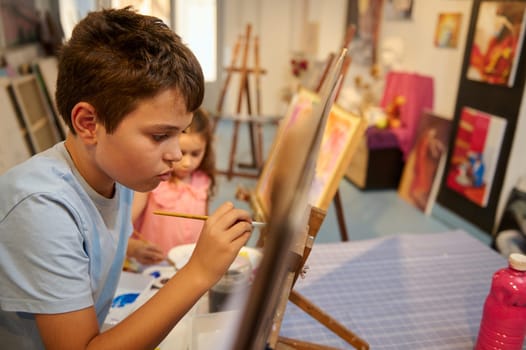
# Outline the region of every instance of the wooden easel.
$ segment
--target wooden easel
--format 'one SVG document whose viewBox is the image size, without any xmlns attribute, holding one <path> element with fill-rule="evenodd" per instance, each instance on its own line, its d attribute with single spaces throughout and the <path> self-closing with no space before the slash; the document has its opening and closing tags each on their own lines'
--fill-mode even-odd
<svg viewBox="0 0 526 350">
<path fill-rule="evenodd" d="M 305 264 L 315 241 L 317 234 L 326 215 L 325 211 L 316 207 L 311 207 L 308 222 L 308 226 L 305 231 L 307 233 L 302 237 L 304 242 L 297 244 L 294 248 L 294 253 L 298 255 L 297 264 L 291 267 L 285 291 L 289 294 L 283 297 L 275 315 L 273 331 L 269 338 L 269 344 L 272 349 L 279 350 L 291 349 L 304 350 L 330 350 L 335 348 L 322 345 L 279 336 L 279 332 L 286 307 L 287 300 L 289 300 L 301 309 L 355 348 L 361 350 L 369 349 L 368 343 L 359 337 L 335 319 L 302 295 L 292 289 L 299 276 L 303 274 Z"/>
<path fill-rule="evenodd" d="M 364 350 L 369 349 L 369 344 L 313 303 L 298 292 L 291 289 L 289 296 L 289 300 L 305 312 L 329 329 L 356 349 Z M 325 217 L 325 212 L 313 206 L 309 220 L 309 234 L 307 238 L 301 262 L 297 268 L 295 275 L 293 287 L 298 277 L 304 272 L 304 267 L 314 243 L 318 232 Z M 318 349 L 324 349 L 329 350 L 334 348 L 293 339 L 280 337 L 280 342 L 288 346 L 294 346 L 294 348 L 299 350 Z"/>
<path fill-rule="evenodd" d="M 345 219 L 343 212 L 343 208 L 340 193 L 338 188 L 335 194 L 333 199 L 333 203 L 335 207 L 338 224 L 340 231 L 340 236 L 342 241 L 348 241 L 349 239 Z M 328 72 L 328 68 L 331 64 L 335 57 L 335 53 L 330 53 L 327 59 L 324 70 L 316 88 L 316 92 L 319 92 Z M 351 24 L 347 29 L 345 37 L 343 43 L 342 48 L 347 48 L 351 43 L 354 37 L 356 31 L 356 27 Z M 342 75 L 344 79 L 349 69 L 351 61 L 351 56 L 347 55 L 344 60 L 342 68 Z M 343 85 L 343 81 L 338 89 L 336 94 L 335 101 L 337 101 Z"/>
<path fill-rule="evenodd" d="M 234 176 L 239 176 L 253 178 L 257 178 L 258 174 L 262 167 L 263 161 L 263 141 L 261 123 L 275 122 L 277 119 L 269 118 L 265 118 L 261 116 L 261 100 L 260 81 L 261 75 L 267 72 L 260 67 L 259 54 L 259 39 L 256 35 L 253 40 L 253 46 L 254 68 L 249 68 L 248 64 L 249 50 L 252 42 L 251 33 L 251 25 L 247 24 L 244 36 L 239 36 L 233 49 L 231 61 L 229 66 L 225 68 L 227 73 L 218 101 L 214 118 L 213 127 L 214 133 L 220 119 L 229 119 L 233 121 L 233 132 L 230 152 L 228 169 L 224 171 L 219 170 L 218 173 L 227 175 L 229 180 Z M 234 170 L 239 132 L 241 122 L 247 122 L 248 126 L 251 152 L 252 162 L 247 164 L 243 163 L 238 164 L 239 167 L 250 169 L 255 169 L 257 173 L 251 173 L 237 172 Z M 239 86 L 237 98 L 237 102 L 235 114 L 231 116 L 223 115 L 223 109 L 224 101 L 234 73 L 239 74 Z M 255 88 L 256 110 L 254 115 L 252 108 L 249 77 L 253 76 L 255 80 Z M 242 114 L 243 101 L 246 106 L 246 114 Z M 242 50 L 241 62 L 238 67 L 238 60 L 240 52 Z"/>
<path fill-rule="evenodd" d="M 268 238 L 263 240 L 265 252 L 246 305 L 233 348 L 241 350 L 249 348 L 263 348 L 265 345 L 273 349 L 332 349 L 321 345 L 278 337 L 282 320 L 289 299 L 295 302 L 319 321 L 358 349 L 369 349 L 368 344 L 305 298 L 292 290 L 298 277 L 302 273 L 303 269 L 326 212 L 307 203 L 315 169 L 312 166 L 317 159 L 329 116 L 332 110 L 337 85 L 341 80 L 341 71 L 343 60 L 347 53 L 347 49 L 342 49 L 339 58 L 332 66 L 325 83 L 321 90 L 319 103 L 315 104 L 311 111 L 307 106 L 304 119 L 300 116 L 293 119 L 295 123 L 289 125 L 288 132 L 279 133 L 283 137 L 281 146 L 276 149 L 274 175 L 269 181 L 269 190 L 271 194 L 269 211 L 257 213 L 269 223 L 261 233 Z"/>
</svg>

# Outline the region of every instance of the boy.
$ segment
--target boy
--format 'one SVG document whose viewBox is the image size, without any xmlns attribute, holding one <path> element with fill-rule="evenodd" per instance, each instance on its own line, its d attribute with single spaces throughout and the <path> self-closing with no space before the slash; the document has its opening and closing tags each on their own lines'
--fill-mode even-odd
<svg viewBox="0 0 526 350">
<path fill-rule="evenodd" d="M 154 297 L 126 319 L 104 333 L 100 333 L 100 327 L 109 309 L 122 266 L 128 238 L 132 232 L 130 209 L 133 191 L 150 191 L 169 178 L 172 162 L 182 158 L 177 136 L 190 124 L 193 112 L 202 102 L 204 87 L 202 71 L 195 57 L 176 35 L 158 19 L 140 15 L 128 8 L 120 10 L 106 10 L 91 13 L 77 25 L 60 54 L 56 97 L 58 109 L 71 130 L 65 141 L 12 169 L 0 178 L 1 201 L 0 206 L 0 341 L 3 348 L 18 349 L 153 349 L 192 306 L 225 272 L 249 237 L 251 230 L 249 214 L 225 202 L 206 222 L 191 259 Z"/>
</svg>

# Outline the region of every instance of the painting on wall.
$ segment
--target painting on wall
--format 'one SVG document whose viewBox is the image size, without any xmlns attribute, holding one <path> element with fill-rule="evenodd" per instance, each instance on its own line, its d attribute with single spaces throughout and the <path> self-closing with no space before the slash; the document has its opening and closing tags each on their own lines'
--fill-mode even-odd
<svg viewBox="0 0 526 350">
<path fill-rule="evenodd" d="M 377 55 L 380 26 L 382 18 L 383 0 L 369 0 L 363 1 L 347 0 L 348 11 L 347 16 L 347 26 L 355 24 L 356 32 L 350 46 L 350 51 L 349 55 L 352 57 L 353 65 L 369 67 L 377 63 Z"/>
<path fill-rule="evenodd" d="M 387 20 L 410 20 L 412 17 L 413 4 L 413 0 L 387 0 L 384 4 L 384 18 Z"/>
<path fill-rule="evenodd" d="M 447 187 L 461 194 L 468 199 L 482 207 L 486 207 L 491 189 L 507 122 L 506 119 L 471 108 L 465 106 L 462 110 L 455 139 L 453 152 L 449 161 L 449 169 L 446 180 Z"/>
<path fill-rule="evenodd" d="M 366 119 L 349 112 L 334 104 L 330 111 L 325 129 L 324 131 L 319 155 L 316 162 L 316 168 L 314 177 L 309 194 L 309 203 L 314 206 L 322 209 L 327 210 L 337 190 L 345 172 L 349 165 L 351 158 L 359 143 L 367 125 Z"/>
<path fill-rule="evenodd" d="M 35 0 L 0 0 L 0 24 L 2 24 L 1 34 L 3 32 L 2 44 L 7 47 L 15 45 L 19 45 L 38 41 L 39 16 L 35 4 Z"/>
<path fill-rule="evenodd" d="M 477 19 L 467 75 L 467 79 L 498 85 L 513 86 L 523 43 L 526 21 L 526 2 L 522 1 L 481 1 Z"/>
<path fill-rule="evenodd" d="M 451 129 L 451 121 L 435 114 L 430 111 L 425 111 L 420 119 L 415 144 L 411 150 L 405 164 L 398 190 L 400 197 L 426 213 L 430 213 L 436 192 L 436 187 L 441 177 L 443 160 L 447 153 Z"/>
<path fill-rule="evenodd" d="M 456 48 L 458 44 L 461 21 L 462 17 L 462 13 L 440 13 L 438 16 L 437 26 L 435 31 L 434 42 L 435 46 L 441 48 Z"/>
</svg>

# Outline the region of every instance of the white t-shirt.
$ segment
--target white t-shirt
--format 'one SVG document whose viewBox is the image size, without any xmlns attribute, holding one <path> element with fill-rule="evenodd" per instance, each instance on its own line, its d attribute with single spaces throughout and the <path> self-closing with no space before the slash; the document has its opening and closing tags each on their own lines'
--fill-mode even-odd
<svg viewBox="0 0 526 350">
<path fill-rule="evenodd" d="M 33 314 L 38 313 L 52 314 L 78 310 L 94 305 L 100 326 L 108 313 L 117 285 L 126 251 L 127 241 L 132 231 L 130 210 L 133 194 L 131 190 L 117 184 L 114 198 L 108 199 L 95 192 L 78 173 L 63 143 L 59 143 L 50 149 L 11 169 L 0 177 L 0 343 L 10 349 L 34 349 L 43 348 Z"/>
</svg>

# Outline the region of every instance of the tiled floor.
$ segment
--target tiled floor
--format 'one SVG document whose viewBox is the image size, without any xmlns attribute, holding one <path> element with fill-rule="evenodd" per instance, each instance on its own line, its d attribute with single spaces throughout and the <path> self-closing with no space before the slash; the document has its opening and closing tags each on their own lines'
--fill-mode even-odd
<svg viewBox="0 0 526 350">
<path fill-rule="evenodd" d="M 450 219 L 448 223 L 433 216 L 427 216 L 400 198 L 395 190 L 360 190 L 344 178 L 341 182 L 339 188 L 348 235 L 350 240 L 360 240 L 400 233 L 410 233 L 421 234 L 446 231 L 456 228 L 464 229 L 485 243 L 489 243 L 489 236 L 458 220 L 452 224 Z M 211 211 L 221 203 L 228 200 L 233 201 L 237 206 L 250 209 L 249 204 L 235 199 L 236 187 L 241 186 L 248 188 L 255 188 L 257 180 L 240 177 L 234 177 L 229 182 L 225 176 L 218 176 L 218 192 L 211 202 Z M 216 151 L 218 163 L 218 169 L 225 170 L 227 167 L 231 141 L 232 123 L 228 121 L 221 121 L 216 132 Z M 340 231 L 334 206 L 331 205 L 317 237 L 317 242 L 336 242 L 341 240 Z M 248 127 L 242 124 L 239 133 L 240 137 L 236 161 L 247 162 L 251 161 L 248 144 Z M 264 129 L 264 143 L 265 155 L 272 144 L 276 127 L 267 125 Z"/>
</svg>

